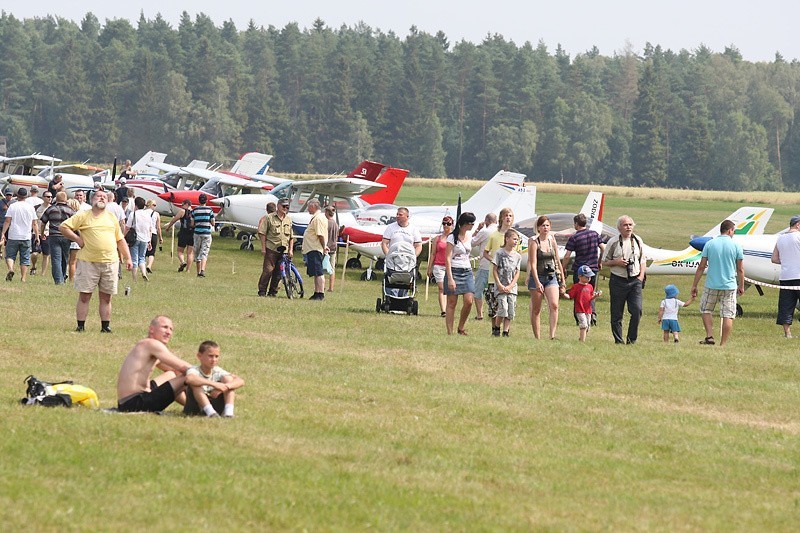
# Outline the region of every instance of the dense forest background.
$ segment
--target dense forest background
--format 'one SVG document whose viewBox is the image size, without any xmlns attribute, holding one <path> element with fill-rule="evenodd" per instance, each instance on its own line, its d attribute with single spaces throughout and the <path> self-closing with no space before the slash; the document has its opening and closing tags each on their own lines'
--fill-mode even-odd
<svg viewBox="0 0 800 533">
<path fill-rule="evenodd" d="M 733 45 L 718 54 L 704 47 L 678 53 L 648 44 L 640 57 L 628 49 L 605 57 L 596 49 L 571 57 L 558 46 L 552 53 L 544 43 L 518 45 L 496 34 L 477 44 L 464 41 L 452 44 L 443 33 L 433 35 L 411 28 L 405 38 L 360 24 L 333 29 L 320 20 L 304 31 L 294 23 L 281 28 L 250 25 L 241 32 L 230 20 L 218 27 L 208 16 L 184 14 L 176 30 L 162 18 L 100 22 L 89 12 L 80 23 L 53 17 L 20 20 L 2 11 L 0 19 L 0 135 L 7 135 L 10 156 L 38 151 L 68 160 L 110 161 L 115 156 L 134 159 L 151 149 L 169 153 L 168 163 L 183 164 L 194 158 L 228 163 L 243 152 L 254 150 L 275 154 L 273 168 L 282 172 L 338 173 L 369 157 L 425 177 L 490 177 L 501 168 L 524 173 L 533 181 L 741 190 L 800 190 L 800 125 L 794 119 L 800 103 L 800 62 L 786 62 L 778 53 L 772 63 L 747 63 Z"/>
</svg>

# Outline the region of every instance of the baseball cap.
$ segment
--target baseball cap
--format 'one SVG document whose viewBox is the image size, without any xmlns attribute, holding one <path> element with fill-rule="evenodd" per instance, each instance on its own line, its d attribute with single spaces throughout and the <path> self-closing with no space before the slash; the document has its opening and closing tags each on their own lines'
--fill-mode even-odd
<svg viewBox="0 0 800 533">
<path fill-rule="evenodd" d="M 590 278 L 595 276 L 595 275 L 591 268 L 586 265 L 582 265 L 578 270 L 578 275 L 583 276 Z"/>
<path fill-rule="evenodd" d="M 28 195 L 28 191 L 26 188 L 22 187 L 17 190 L 17 196 L 20 197 L 24 197 Z"/>
<path fill-rule="evenodd" d="M 278 201 L 278 205 L 283 206 L 289 206 L 290 204 L 290 200 L 286 198 L 283 198 Z"/>
<path fill-rule="evenodd" d="M 122 177 L 118 179 L 118 182 L 121 184 L 125 184 L 126 182 L 126 178 L 124 177 Z"/>
<path fill-rule="evenodd" d="M 789 226 L 793 226 L 800 222 L 800 215 L 796 215 L 792 217 L 791 217 L 790 221 Z"/>
<path fill-rule="evenodd" d="M 7 188 L 4 191 L 4 195 L 6 196 L 13 195 L 13 193 L 11 189 Z"/>
</svg>

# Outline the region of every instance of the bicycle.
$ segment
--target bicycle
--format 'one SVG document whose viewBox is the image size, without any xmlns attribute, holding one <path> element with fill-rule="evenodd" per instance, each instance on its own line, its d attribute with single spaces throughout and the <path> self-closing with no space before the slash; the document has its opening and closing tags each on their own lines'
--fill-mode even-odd
<svg viewBox="0 0 800 533">
<path fill-rule="evenodd" d="M 276 249 L 281 255 L 278 266 L 280 270 L 281 277 L 288 299 L 292 299 L 296 296 L 303 299 L 304 291 L 302 277 L 299 271 L 292 261 L 288 254 L 285 247 L 281 246 Z"/>
</svg>

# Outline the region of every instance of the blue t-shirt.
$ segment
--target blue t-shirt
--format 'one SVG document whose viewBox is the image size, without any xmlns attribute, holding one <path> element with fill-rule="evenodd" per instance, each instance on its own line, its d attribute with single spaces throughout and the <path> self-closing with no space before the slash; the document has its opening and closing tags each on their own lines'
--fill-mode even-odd
<svg viewBox="0 0 800 533">
<path fill-rule="evenodd" d="M 703 248 L 702 257 L 707 258 L 708 263 L 705 286 L 710 289 L 721 290 L 737 290 L 737 260 L 743 260 L 743 250 L 740 244 L 736 243 L 727 235 L 720 235 L 707 243 Z"/>
</svg>

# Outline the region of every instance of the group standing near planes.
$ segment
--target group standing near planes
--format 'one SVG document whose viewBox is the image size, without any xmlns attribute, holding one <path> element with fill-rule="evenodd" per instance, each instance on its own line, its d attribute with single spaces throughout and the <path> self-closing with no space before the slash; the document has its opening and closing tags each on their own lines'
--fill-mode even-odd
<svg viewBox="0 0 800 533">
<path fill-rule="evenodd" d="M 23 190 L 28 203 L 43 200 L 27 193 L 40 189 L 46 191 L 48 206 L 61 191 L 69 198 L 105 189 L 116 190 L 118 203 L 140 196 L 154 213 L 174 218 L 168 227 L 180 221 L 181 232 L 188 232 L 187 223 L 202 197 L 212 219 L 230 235 L 235 229 L 250 233 L 257 228 L 269 204 L 288 206 L 293 237 L 302 235 L 312 217 L 308 205 L 332 206 L 343 238 L 353 252 L 371 261 L 362 279 L 372 279 L 374 262 L 385 259 L 386 251 L 381 245 L 386 227 L 395 222 L 399 207 L 393 203 L 409 171 L 366 160 L 346 175 L 314 180 L 288 180 L 267 174 L 272 156 L 255 152 L 246 153 L 226 172 L 199 160 L 182 167 L 165 163 L 166 154 L 150 151 L 132 165 L 129 161 L 117 179 L 110 171 L 83 163 L 63 165 L 60 159 L 40 154 L 0 159 L 0 184 L 5 194 L 0 203 L 1 220 Z M 572 251 L 566 241 L 578 230 L 597 233 L 602 244 L 621 237 L 619 229 L 602 223 L 604 195 L 591 191 L 580 211 L 587 223 L 580 227 L 571 212 L 546 215 L 546 246 L 542 242 L 541 218 L 535 214 L 536 188 L 524 185 L 525 175 L 501 170 L 463 204 L 444 206 L 413 206 L 406 209 L 424 245 L 442 233 L 443 221 L 455 221 L 460 213 L 469 213 L 477 220 L 489 220 L 487 216 L 509 210 L 514 213 L 521 270 L 538 268 L 536 259 L 527 257 L 531 245 L 538 255 L 545 248 L 555 256 L 562 284 Z M 762 207 L 742 207 L 729 216 L 731 242 L 743 249 L 742 269 L 745 289 L 753 284 L 761 294 L 763 286 L 781 288 L 778 322 L 787 337 L 791 337 L 791 318 L 800 298 L 800 226 L 800 217 L 793 217 L 787 230 L 767 236 L 762 233 L 774 210 Z M 717 224 L 701 237 L 694 238 L 686 249 L 678 251 L 654 248 L 640 240 L 642 269 L 648 275 L 701 275 L 705 265 L 702 254 L 705 244 L 721 235 Z M 30 262 L 29 255 L 6 235 L 2 236 L 8 268 L 7 281 L 12 279 L 17 254 L 24 281 Z M 31 228 L 31 245 L 35 259 L 41 252 L 35 241 L 47 239 L 46 223 Z M 475 297 L 480 320 L 483 297 L 493 301 L 493 283 L 480 282 L 479 287 L 490 286 Z M 555 338 L 552 316 L 557 317 L 557 297 L 546 296 L 551 314 L 550 338 Z M 526 281 L 533 292 L 548 295 L 545 285 Z M 532 329 L 538 334 L 538 309 L 538 303 L 531 312 Z M 599 264 L 586 281 L 594 286 L 601 271 Z M 473 247 L 471 254 L 493 260 L 479 247 Z M 182 256 L 180 270 L 187 269 L 192 255 Z M 634 324 L 640 311 L 628 302 Z M 11 227 L 16 209 L 7 222 L 0 220 L 6 230 Z M 198 263 L 198 276 L 204 276 L 204 268 Z M 619 332 L 614 328 L 614 339 L 621 342 Z M 14 237 L 20 237 L 19 228 L 14 226 Z M 201 250 L 201 261 L 205 261 L 207 252 Z M 597 320 L 594 309 L 590 319 Z M 436 280 L 444 286 L 448 280 Z"/>
</svg>

